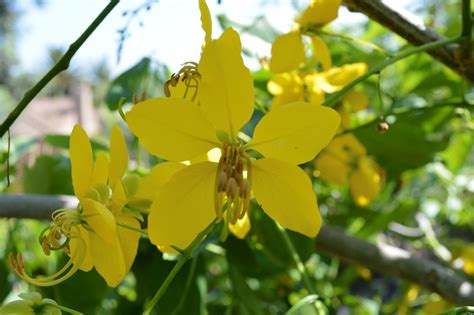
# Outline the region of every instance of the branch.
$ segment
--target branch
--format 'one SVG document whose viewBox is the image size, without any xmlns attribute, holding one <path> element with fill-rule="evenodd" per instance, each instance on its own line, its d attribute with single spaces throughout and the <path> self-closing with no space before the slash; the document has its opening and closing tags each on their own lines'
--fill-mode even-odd
<svg viewBox="0 0 474 315">
<path fill-rule="evenodd" d="M 0 138 L 3 136 L 35 96 L 56 76 L 63 71 L 69 68 L 70 61 L 75 54 L 88 38 L 95 30 L 119 2 L 121 0 L 111 0 L 110 2 L 83 33 L 76 41 L 71 44 L 66 52 L 62 57 L 30 90 L 25 93 L 23 97 L 12 112 L 8 116 L 0 126 Z"/>
<path fill-rule="evenodd" d="M 415 257 L 410 253 L 399 248 L 384 244 L 374 244 L 348 235 L 336 228 L 328 226 L 324 226 L 316 240 L 316 247 L 317 251 L 349 262 L 356 263 L 385 274 L 401 277 L 421 285 L 458 305 L 474 305 L 474 286 L 467 278 L 447 267 L 435 262 L 426 259 Z M 78 200 L 72 196 L 17 195 L 2 194 L 0 198 L 0 217 L 15 218 L 49 219 L 52 211 L 61 208 L 75 208 Z"/>
<path fill-rule="evenodd" d="M 419 52 L 427 51 L 434 48 L 443 47 L 453 43 L 458 43 L 464 41 L 462 37 L 455 37 L 427 43 L 423 45 L 411 48 L 401 52 L 384 61 L 383 61 L 371 68 L 365 73 L 359 77 L 355 79 L 349 83 L 343 88 L 337 92 L 329 96 L 323 101 L 322 105 L 327 106 L 332 106 L 345 94 L 350 91 L 353 87 L 367 79 L 372 75 L 379 74 L 382 70 L 398 61 L 408 57 Z"/>
<path fill-rule="evenodd" d="M 0 218 L 22 218 L 45 219 L 50 219 L 53 211 L 58 209 L 67 208 L 71 208 L 73 209 L 77 207 L 78 201 L 76 197 L 63 195 L 58 196 L 36 195 L 29 194 L 27 195 L 20 195 L 0 194 Z"/>
<path fill-rule="evenodd" d="M 370 269 L 378 272 L 403 278 L 418 284 L 432 291 L 436 292 L 444 298 L 458 305 L 474 305 L 474 287 L 470 280 L 449 268 L 434 262 L 427 259 L 416 257 L 411 253 L 396 247 L 381 243 L 375 244 L 347 235 L 338 229 L 325 226 L 321 231 L 316 240 L 316 250 L 331 256 L 335 256 L 345 261 L 362 265 Z"/>
<path fill-rule="evenodd" d="M 351 11 L 360 12 L 402 37 L 415 46 L 422 45 L 435 41 L 439 41 L 445 39 L 433 30 L 426 26 L 422 21 L 412 14 L 400 7 L 395 7 L 395 1 L 381 0 L 343 0 L 344 5 Z M 474 82 L 474 68 L 472 65 L 474 59 L 472 55 L 460 59 L 458 52 L 459 45 L 449 45 L 451 46 L 439 47 L 427 51 L 429 54 L 450 68 L 464 78 L 472 83 Z M 466 45 L 472 45 L 469 40 L 466 36 Z"/>
</svg>

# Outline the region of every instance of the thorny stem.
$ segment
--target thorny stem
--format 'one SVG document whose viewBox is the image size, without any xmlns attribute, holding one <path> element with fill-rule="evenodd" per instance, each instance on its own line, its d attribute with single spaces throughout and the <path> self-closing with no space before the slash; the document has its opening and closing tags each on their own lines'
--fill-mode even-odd
<svg viewBox="0 0 474 315">
<path fill-rule="evenodd" d="M 69 65 L 72 58 L 88 38 L 103 21 L 119 2 L 121 0 L 111 0 L 110 2 L 75 42 L 71 44 L 66 52 L 62 57 L 30 90 L 25 93 L 23 97 L 12 112 L 8 116 L 0 126 L 0 139 L 7 131 L 35 96 L 56 76 L 63 71 L 69 68 Z"/>
<path fill-rule="evenodd" d="M 149 315 L 153 308 L 159 301 L 166 291 L 176 275 L 187 261 L 191 258 L 194 251 L 201 243 L 212 229 L 217 221 L 215 218 L 206 228 L 207 229 L 203 230 L 183 252 L 176 264 L 166 278 L 152 299 L 148 304 L 144 310 L 143 315 Z"/>
<path fill-rule="evenodd" d="M 382 62 L 374 67 L 370 69 L 363 75 L 352 81 L 339 91 L 333 94 L 326 98 L 322 105 L 329 106 L 334 106 L 339 99 L 345 94 L 358 84 L 373 75 L 378 73 L 387 67 L 396 62 L 403 59 L 408 57 L 416 53 L 439 47 L 445 46 L 449 44 L 462 42 L 466 40 L 466 38 L 462 36 L 459 37 L 451 38 L 432 42 L 409 49 L 394 56 Z"/>
</svg>

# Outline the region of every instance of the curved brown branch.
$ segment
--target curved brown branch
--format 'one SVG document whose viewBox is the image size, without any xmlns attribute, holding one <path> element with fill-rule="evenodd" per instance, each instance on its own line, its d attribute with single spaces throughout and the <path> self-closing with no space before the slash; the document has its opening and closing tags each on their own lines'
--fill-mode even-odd
<svg viewBox="0 0 474 315">
<path fill-rule="evenodd" d="M 393 5 L 397 1 L 369 0 L 343 0 L 344 5 L 351 11 L 363 13 L 371 19 L 379 23 L 405 39 L 410 43 L 416 46 L 422 45 L 427 43 L 444 39 L 444 37 L 425 25 L 410 13 L 402 8 L 396 7 Z M 462 57 L 460 53 L 460 45 L 452 44 L 452 45 L 433 49 L 426 51 L 432 56 L 472 83 L 474 83 L 474 55 Z"/>
<path fill-rule="evenodd" d="M 474 285 L 466 276 L 440 264 L 434 262 L 427 259 L 415 257 L 412 253 L 390 245 L 384 244 L 373 244 L 361 239 L 350 236 L 337 229 L 325 226 L 321 231 L 316 240 L 316 245 L 317 251 L 331 256 L 335 256 L 347 262 L 356 263 L 384 274 L 392 275 L 406 279 L 416 283 L 434 292 L 436 292 L 446 299 L 458 305 L 474 305 Z"/>
<path fill-rule="evenodd" d="M 348 235 L 336 228 L 328 226 L 324 226 L 316 240 L 316 250 L 321 253 L 337 257 L 345 261 L 359 264 L 381 273 L 401 277 L 414 282 L 426 288 L 459 305 L 474 305 L 474 285 L 466 276 L 438 263 L 425 259 L 416 257 L 411 253 L 396 247 L 385 244 L 374 244 Z M 77 199 L 73 196 L 16 195 L 0 194 L 0 218 L 25 218 L 48 219 L 53 211 L 60 208 L 73 208 L 77 206 Z"/>
</svg>

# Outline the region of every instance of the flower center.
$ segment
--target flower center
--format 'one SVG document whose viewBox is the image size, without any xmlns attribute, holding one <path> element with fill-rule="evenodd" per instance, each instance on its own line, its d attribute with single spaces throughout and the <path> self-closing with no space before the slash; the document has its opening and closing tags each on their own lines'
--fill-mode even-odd
<svg viewBox="0 0 474 315">
<path fill-rule="evenodd" d="M 221 157 L 219 161 L 216 177 L 215 192 L 215 206 L 216 216 L 220 219 L 223 215 L 223 207 L 225 199 L 226 201 L 226 220 L 234 225 L 238 219 L 242 219 L 249 208 L 251 193 L 251 163 L 250 159 L 244 152 L 240 144 L 231 145 L 224 143 Z"/>
<path fill-rule="evenodd" d="M 78 270 L 85 258 L 87 250 L 86 245 L 79 232 L 79 225 L 84 225 L 85 221 L 82 219 L 80 211 L 76 209 L 61 209 L 54 211 L 52 216 L 53 222 L 50 227 L 46 228 L 40 235 L 39 240 L 44 253 L 49 257 L 51 250 L 63 250 L 66 254 L 70 254 L 69 241 L 74 238 L 77 242 L 77 248 L 68 261 L 61 269 L 52 275 L 38 278 L 32 277 L 25 272 L 25 263 L 22 256 L 19 252 L 16 257 L 11 252 L 9 256 L 10 263 L 19 277 L 27 282 L 37 286 L 51 286 L 59 283 L 69 278 Z"/>
<path fill-rule="evenodd" d="M 178 73 L 172 75 L 170 79 L 164 83 L 164 92 L 167 97 L 171 96 L 170 86 L 175 87 L 179 84 L 180 81 L 184 83 L 186 87 L 184 90 L 183 98 L 185 99 L 189 97 L 191 101 L 195 100 L 197 95 L 199 83 L 202 75 L 198 71 L 198 64 L 195 62 L 185 62 L 183 66 Z"/>
</svg>

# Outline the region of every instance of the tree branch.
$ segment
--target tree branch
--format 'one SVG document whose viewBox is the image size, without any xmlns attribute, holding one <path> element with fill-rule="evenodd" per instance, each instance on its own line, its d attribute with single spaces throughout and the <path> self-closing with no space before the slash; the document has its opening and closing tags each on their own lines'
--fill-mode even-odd
<svg viewBox="0 0 474 315">
<path fill-rule="evenodd" d="M 37 94 L 56 76 L 63 71 L 69 68 L 69 65 L 72 58 L 79 49 L 89 37 L 119 2 L 121 0 L 111 0 L 110 2 L 102 11 L 77 40 L 71 44 L 66 52 L 58 62 L 29 90 L 25 93 L 23 97 L 12 112 L 11 112 L 0 126 L 0 138 L 4 137 L 3 136 L 22 112 Z"/>
<path fill-rule="evenodd" d="M 337 229 L 325 226 L 321 231 L 316 240 L 316 247 L 317 251 L 331 256 L 335 256 L 345 261 L 362 265 L 370 269 L 378 272 L 403 278 L 411 281 L 439 294 L 444 298 L 458 305 L 474 305 L 474 286 L 466 276 L 440 264 L 423 258 L 416 257 L 414 254 L 396 247 L 385 244 L 373 244 L 361 239 L 350 236 Z"/>
<path fill-rule="evenodd" d="M 426 259 L 415 257 L 413 254 L 399 248 L 384 244 L 374 244 L 348 235 L 336 228 L 328 226 L 324 226 L 316 240 L 316 250 L 321 253 L 336 257 L 349 262 L 359 264 L 381 273 L 401 277 L 421 285 L 458 305 L 474 305 L 474 286 L 466 276 L 438 263 Z M 78 200 L 73 196 L 16 195 L 2 194 L 0 198 L 0 218 L 25 218 L 46 219 L 50 218 L 52 211 L 62 208 L 76 208 Z"/>
<path fill-rule="evenodd" d="M 427 26 L 419 19 L 409 12 L 400 7 L 395 7 L 393 3 L 397 1 L 379 0 L 343 0 L 344 5 L 351 11 L 360 12 L 402 37 L 415 46 L 426 44 L 430 42 L 446 39 Z M 474 83 L 474 71 L 473 62 L 474 58 L 472 55 L 461 58 L 459 53 L 460 45 L 453 45 L 431 49 L 426 52 L 472 83 Z M 470 39 L 466 38 L 466 45 L 472 45 Z"/>
</svg>

